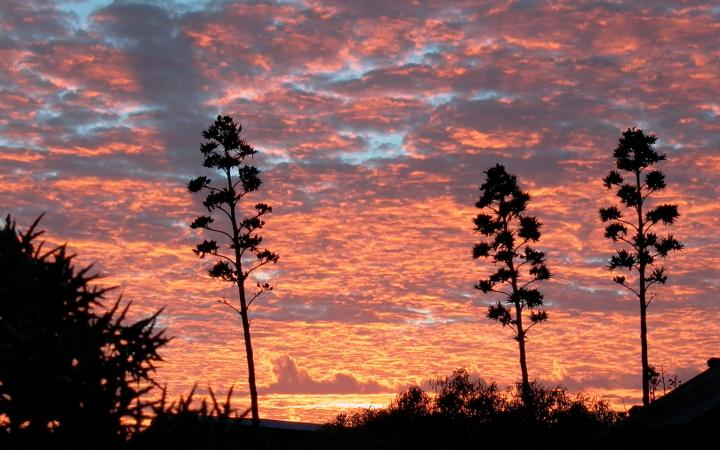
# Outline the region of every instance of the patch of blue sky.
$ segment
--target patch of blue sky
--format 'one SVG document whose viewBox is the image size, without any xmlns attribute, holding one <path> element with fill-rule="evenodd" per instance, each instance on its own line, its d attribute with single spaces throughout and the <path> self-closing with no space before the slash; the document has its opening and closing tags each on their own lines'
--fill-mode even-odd
<svg viewBox="0 0 720 450">
<path fill-rule="evenodd" d="M 711 104 L 708 108 L 704 109 L 701 114 L 705 119 L 712 120 L 720 116 L 720 106 L 716 104 Z"/>
<path fill-rule="evenodd" d="M 412 325 L 419 326 L 427 325 L 427 326 L 439 324 L 448 324 L 458 322 L 458 319 L 452 318 L 442 318 L 436 317 L 432 311 L 428 309 L 407 307 L 406 308 L 407 311 L 415 314 L 420 316 L 419 318 L 406 320 L 405 322 Z"/>
<path fill-rule="evenodd" d="M 597 292 L 600 292 L 605 290 L 600 288 L 590 286 L 586 286 L 578 284 L 574 284 L 576 285 L 571 286 L 581 291 L 586 292 L 593 294 Z"/>
<path fill-rule="evenodd" d="M 266 282 L 270 280 L 274 277 L 278 275 L 279 271 L 267 268 L 263 268 L 256 272 L 254 272 L 254 277 L 257 281 L 262 283 Z M 249 260 L 244 261 L 248 266 L 253 265 L 257 263 L 257 261 L 252 259 L 247 259 Z"/>
<path fill-rule="evenodd" d="M 421 316 L 423 318 L 415 319 L 411 319 L 406 322 L 415 325 L 430 325 L 435 324 L 436 320 L 433 315 L 431 310 L 418 308 L 406 307 L 406 310 L 410 312 Z"/>
<path fill-rule="evenodd" d="M 132 121 L 134 116 L 151 112 L 157 109 L 150 106 L 139 106 L 141 107 L 123 108 L 102 111 L 115 116 L 110 119 L 97 120 L 91 123 L 80 125 L 75 127 L 75 131 L 81 134 L 92 134 L 96 130 L 102 128 L 108 128 L 125 126 L 132 127 Z"/>
<path fill-rule="evenodd" d="M 61 113 L 54 110 L 46 106 L 38 110 L 36 114 L 36 120 L 40 121 L 44 121 L 60 117 Z"/>
<path fill-rule="evenodd" d="M 78 1 L 60 2 L 57 7 L 62 11 L 74 14 L 78 21 L 79 28 L 86 28 L 91 14 L 99 9 L 107 6 L 112 3 L 112 0 L 76 0 Z"/>
<path fill-rule="evenodd" d="M 469 97 L 469 100 L 476 101 L 481 101 L 494 100 L 504 96 L 500 92 L 492 90 L 482 90 L 476 92 Z"/>
<path fill-rule="evenodd" d="M 346 81 L 356 80 L 361 78 L 368 72 L 374 69 L 373 65 L 367 62 L 363 62 L 360 67 L 356 67 L 346 66 L 341 69 L 328 74 L 328 80 L 332 83 L 340 83 Z"/>
<path fill-rule="evenodd" d="M 357 165 L 366 163 L 373 160 L 393 159 L 408 154 L 402 145 L 406 134 L 401 132 L 380 134 L 380 133 L 371 132 L 362 134 L 362 136 L 368 144 L 364 150 L 356 152 L 342 152 L 338 155 L 340 160 L 349 164 Z"/>
<path fill-rule="evenodd" d="M 298 81 L 294 81 L 292 82 L 288 82 L 285 86 L 293 90 L 301 92 L 317 93 L 318 91 L 316 87 L 311 84 Z M 250 100 L 249 98 L 246 99 Z"/>
<path fill-rule="evenodd" d="M 672 152 L 676 152 L 681 151 L 684 149 L 684 145 L 679 143 L 675 143 L 663 142 L 663 140 L 658 138 L 657 147 L 665 149 L 669 149 Z"/>
<path fill-rule="evenodd" d="M 80 28 L 86 28 L 89 22 L 89 18 L 94 12 L 107 6 L 113 3 L 113 0 L 75 0 L 73 1 L 63 1 L 59 2 L 58 7 L 61 11 L 73 13 L 77 19 Z M 156 5 L 171 11 L 178 13 L 184 13 L 204 10 L 207 5 L 211 3 L 211 0 L 146 0 L 142 2 L 146 4 Z"/>
<path fill-rule="evenodd" d="M 428 63 L 427 57 L 433 54 L 442 52 L 441 48 L 437 45 L 433 43 L 424 45 L 420 48 L 413 51 L 405 58 L 404 63 L 407 64 L 424 64 Z"/>
<path fill-rule="evenodd" d="M 279 4 L 285 4 L 289 5 L 296 6 L 302 9 L 308 9 L 308 7 L 305 1 L 303 0 L 277 0 L 275 1 Z"/>
<path fill-rule="evenodd" d="M 0 152 L 3 148 L 8 149 L 27 150 L 35 152 L 46 152 L 48 149 L 39 146 L 30 141 L 26 141 L 12 140 L 0 137 Z M 0 131 L 3 129 L 0 127 Z"/>
<path fill-rule="evenodd" d="M 275 155 L 265 155 L 265 162 L 268 166 L 272 166 L 282 164 L 287 164 L 293 162 L 293 159 L 289 155 L 285 154 Z"/>
<path fill-rule="evenodd" d="M 180 12 L 192 12 L 204 10 L 211 1 L 209 0 L 170 0 L 172 1 L 165 0 L 157 3 L 162 4 L 169 6 L 179 6 Z"/>
<path fill-rule="evenodd" d="M 442 93 L 438 94 L 432 95 L 425 98 L 425 102 L 435 107 L 441 106 L 449 103 L 453 101 L 457 97 L 457 93 Z"/>
<path fill-rule="evenodd" d="M 158 108 L 151 106 L 134 106 L 130 107 L 122 107 L 111 110 L 106 112 L 116 113 L 118 117 L 117 121 L 122 122 L 130 120 L 137 115 L 150 113 L 158 110 Z"/>
</svg>

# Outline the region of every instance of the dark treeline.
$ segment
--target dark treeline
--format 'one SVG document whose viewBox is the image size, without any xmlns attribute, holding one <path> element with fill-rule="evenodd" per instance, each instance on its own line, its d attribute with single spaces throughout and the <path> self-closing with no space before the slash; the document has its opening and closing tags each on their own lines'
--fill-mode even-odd
<svg viewBox="0 0 720 450">
<path fill-rule="evenodd" d="M 564 387 L 546 388 L 535 382 L 519 383 L 512 389 L 501 390 L 496 384 L 473 379 L 461 368 L 449 376 L 431 381 L 432 393 L 415 386 L 398 395 L 388 407 L 383 409 L 368 409 L 348 415 L 340 415 L 319 433 L 318 441 L 320 448 L 354 449 L 366 448 L 381 449 L 416 448 L 458 449 L 477 448 L 588 448 L 596 437 L 610 428 L 623 415 L 612 410 L 607 403 L 581 394 L 572 397 Z"/>
<path fill-rule="evenodd" d="M 108 290 L 92 286 L 91 267 L 76 269 L 64 246 L 43 250 L 37 219 L 26 231 L 19 230 L 9 214 L 0 228 L 0 448 L 183 449 L 296 448 L 300 449 L 483 448 L 621 448 L 641 435 L 615 427 L 626 414 L 612 410 L 607 403 L 582 394 L 572 395 L 562 386 L 546 387 L 532 380 L 527 366 L 526 345 L 528 329 L 549 319 L 538 284 L 551 278 L 544 252 L 532 246 L 540 240 L 541 219 L 527 213 L 531 196 L 521 189 L 517 178 L 499 164 L 488 169 L 476 206 L 481 210 L 474 220 L 475 230 L 483 239 L 473 247 L 472 256 L 492 262 L 493 270 L 475 285 L 482 293 L 498 297 L 487 309 L 487 317 L 510 329 L 518 346 L 521 381 L 508 389 L 470 377 L 463 368 L 432 382 L 429 393 L 416 385 L 399 394 L 388 407 L 342 414 L 316 432 L 261 429 L 250 330 L 249 307 L 260 295 L 273 289 L 269 282 L 256 283 L 254 290 L 247 287 L 252 271 L 278 261 L 278 255 L 261 247 L 264 216 L 273 210 L 264 202 L 245 205 L 246 197 L 260 188 L 260 171 L 247 162 L 257 151 L 239 137 L 243 128 L 227 116 L 220 116 L 203 134 L 203 166 L 222 176 L 219 184 L 202 175 L 187 183 L 189 192 L 203 192 L 207 214 L 197 217 L 190 227 L 219 235 L 224 242 L 205 239 L 194 248 L 196 255 L 215 259 L 207 274 L 237 287 L 237 301 L 219 300 L 242 319 L 251 407 L 244 411 L 231 407 L 232 389 L 220 399 L 210 390 L 210 398 L 196 401 L 194 391 L 172 402 L 152 376 L 162 348 L 169 340 L 155 325 L 159 312 L 134 322 L 128 320 L 129 302 L 107 302 Z M 667 158 L 653 148 L 657 138 L 634 128 L 624 131 L 613 154 L 617 167 L 602 181 L 607 189 L 614 189 L 627 216 L 616 205 L 600 209 L 600 220 L 606 224 L 605 236 L 618 246 L 605 269 L 626 272 L 612 279 L 635 295 L 640 305 L 643 405 L 678 385 L 677 377 L 666 378 L 648 362 L 646 310 L 656 296 L 650 289 L 667 281 L 666 269 L 658 263 L 683 246 L 670 234 L 659 235 L 655 226 L 672 225 L 679 216 L 677 204 L 648 205 L 652 195 L 666 187 L 664 174 L 652 166 Z"/>
</svg>

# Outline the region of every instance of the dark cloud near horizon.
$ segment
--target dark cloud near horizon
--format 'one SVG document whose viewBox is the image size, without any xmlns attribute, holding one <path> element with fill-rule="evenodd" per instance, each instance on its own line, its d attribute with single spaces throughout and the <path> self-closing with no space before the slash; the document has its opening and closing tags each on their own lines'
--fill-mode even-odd
<svg viewBox="0 0 720 450">
<path fill-rule="evenodd" d="M 289 356 L 285 355 L 276 359 L 273 364 L 273 371 L 276 381 L 259 391 L 264 394 L 373 394 L 385 392 L 393 392 L 395 389 L 373 381 L 364 382 L 357 379 L 350 373 L 335 373 L 325 379 L 317 380 L 312 378 L 307 371 L 297 367 L 295 361 Z"/>
</svg>

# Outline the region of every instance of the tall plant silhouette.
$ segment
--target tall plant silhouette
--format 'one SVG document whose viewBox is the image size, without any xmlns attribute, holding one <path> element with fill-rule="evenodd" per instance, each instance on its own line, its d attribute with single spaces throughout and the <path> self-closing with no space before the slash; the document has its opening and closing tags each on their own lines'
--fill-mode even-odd
<svg viewBox="0 0 720 450">
<path fill-rule="evenodd" d="M 664 172 L 652 169 L 658 162 L 666 160 L 666 155 L 658 152 L 653 145 L 658 141 L 654 134 L 647 135 L 640 129 L 630 128 L 623 132 L 613 153 L 617 169 L 625 174 L 612 169 L 604 179 L 604 186 L 609 190 L 615 189 L 615 194 L 630 215 L 626 218 L 617 206 L 599 208 L 600 220 L 606 224 L 605 237 L 619 244 L 608 265 L 610 271 L 625 270 L 636 275 L 635 280 L 628 280 L 624 275 L 617 275 L 612 279 L 637 297 L 640 305 L 640 327 L 642 374 L 643 405 L 647 406 L 650 402 L 650 385 L 651 369 L 648 361 L 647 320 L 647 309 L 655 296 L 654 292 L 648 297 L 649 289 L 655 285 L 664 284 L 667 279 L 665 268 L 657 263 L 671 252 L 681 250 L 684 246 L 670 234 L 660 236 L 653 230 L 657 224 L 672 225 L 679 216 L 677 204 L 661 204 L 652 208 L 648 206 L 650 197 L 666 188 Z"/>
<path fill-rule="evenodd" d="M 153 388 L 154 362 L 161 360 L 157 350 L 169 340 L 155 326 L 159 312 L 132 323 L 126 323 L 129 303 L 122 307 L 119 299 L 109 308 L 104 307 L 104 296 L 110 289 L 101 289 L 88 284 L 97 277 L 88 274 L 90 267 L 75 269 L 64 245 L 45 251 L 36 239 L 43 233 L 37 230 L 38 219 L 24 232 L 18 231 L 12 217 L 8 216 L 0 227 L 0 419 L 0 448 L 121 448 L 131 431 L 130 423 L 140 424 L 152 405 L 143 396 Z"/>
<path fill-rule="evenodd" d="M 533 284 L 550 278 L 551 274 L 545 264 L 545 253 L 533 248 L 528 244 L 539 241 L 541 224 L 537 217 L 525 214 L 530 195 L 519 188 L 516 177 L 507 173 L 505 167 L 499 164 L 486 171 L 486 182 L 480 186 L 481 195 L 475 206 L 483 211 L 474 218 L 475 230 L 486 239 L 474 245 L 472 253 L 475 259 L 486 258 L 494 263 L 496 269 L 486 279 L 482 279 L 474 286 L 485 294 L 498 294 L 505 297 L 488 308 L 487 317 L 512 330 L 519 347 L 519 357 L 522 379 L 522 391 L 527 394 L 530 388 L 526 358 L 526 343 L 528 330 L 547 319 L 548 315 L 543 306 L 543 295 Z M 523 397 L 529 402 L 529 395 Z"/>
<path fill-rule="evenodd" d="M 197 245 L 193 251 L 201 258 L 208 256 L 217 258 L 214 264 L 208 271 L 209 276 L 236 285 L 238 293 L 238 302 L 234 304 L 226 299 L 218 300 L 241 317 L 247 361 L 252 420 L 254 426 L 259 426 L 259 415 L 254 361 L 248 312 L 250 306 L 263 293 L 273 289 L 268 282 L 256 282 L 256 289 L 249 293 L 246 284 L 251 273 L 268 264 L 275 264 L 278 260 L 278 255 L 269 250 L 260 248 L 263 238 L 258 233 L 265 223 L 263 217 L 272 211 L 272 207 L 264 203 L 257 203 L 251 208 L 242 208 L 241 203 L 248 194 L 258 190 L 261 184 L 258 167 L 247 164 L 247 160 L 258 152 L 240 137 L 242 126 L 235 123 L 231 116 L 218 116 L 214 123 L 201 133 L 206 140 L 199 146 L 203 157 L 203 166 L 213 170 L 220 175 L 220 180 L 215 186 L 207 176 L 200 176 L 189 181 L 186 188 L 192 193 L 205 192 L 204 206 L 209 215 L 201 215 L 192 222 L 191 228 L 207 230 L 225 239 L 225 245 L 220 245 L 214 240 L 205 240 Z M 217 226 L 213 216 L 220 217 L 223 223 Z M 253 211 L 243 216 L 242 209 Z"/>
</svg>

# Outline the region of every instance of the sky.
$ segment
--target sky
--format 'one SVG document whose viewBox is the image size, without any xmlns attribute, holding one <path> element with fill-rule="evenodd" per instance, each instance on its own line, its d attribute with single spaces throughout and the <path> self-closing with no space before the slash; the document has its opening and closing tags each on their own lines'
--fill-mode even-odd
<svg viewBox="0 0 720 450">
<path fill-rule="evenodd" d="M 0 214 L 12 213 L 22 228 L 43 212 L 47 241 L 67 244 L 80 265 L 93 264 L 103 286 L 116 285 L 138 316 L 163 308 L 161 324 L 173 338 L 156 375 L 174 396 L 188 391 L 194 383 L 222 392 L 235 384 L 237 407 L 248 406 L 241 322 L 217 300 L 232 297 L 232 288 L 206 277 L 207 260 L 198 260 L 190 249 L 205 237 L 187 226 L 204 208 L 184 188 L 188 178 L 209 174 L 201 165 L 201 131 L 219 114 L 230 114 L 243 125 L 243 137 L 259 151 L 254 161 L 262 171 L 263 186 L 251 199 L 273 205 L 264 232 L 266 246 L 280 255 L 279 263 L 258 275 L 274 284 L 274 291 L 255 302 L 250 310 L 262 417 L 322 422 L 352 408 L 386 404 L 401 390 L 464 367 L 475 376 L 507 386 L 518 380 L 517 346 L 510 331 L 485 318 L 486 306 L 495 300 L 472 287 L 491 270 L 488 264 L 472 260 L 474 204 L 488 167 L 503 163 L 532 197 L 528 210 L 544 223 L 538 248 L 546 251 L 553 278 L 541 285 L 550 319 L 529 332 L 528 363 L 531 378 L 605 398 L 621 409 L 641 401 L 638 303 L 615 283 L 604 267 L 615 248 L 604 237 L 597 209 L 615 202 L 600 180 L 613 166 L 612 151 L 623 129 L 635 126 L 657 135 L 669 187 L 655 201 L 678 203 L 681 216 L 673 231 L 686 248 L 668 259 L 669 279 L 649 308 L 650 363 L 686 380 L 703 369 L 720 342 L 720 205 L 720 6 L 704 1 L 359 1 L 91 1 L 5 0 L 0 7 Z"/>
</svg>

